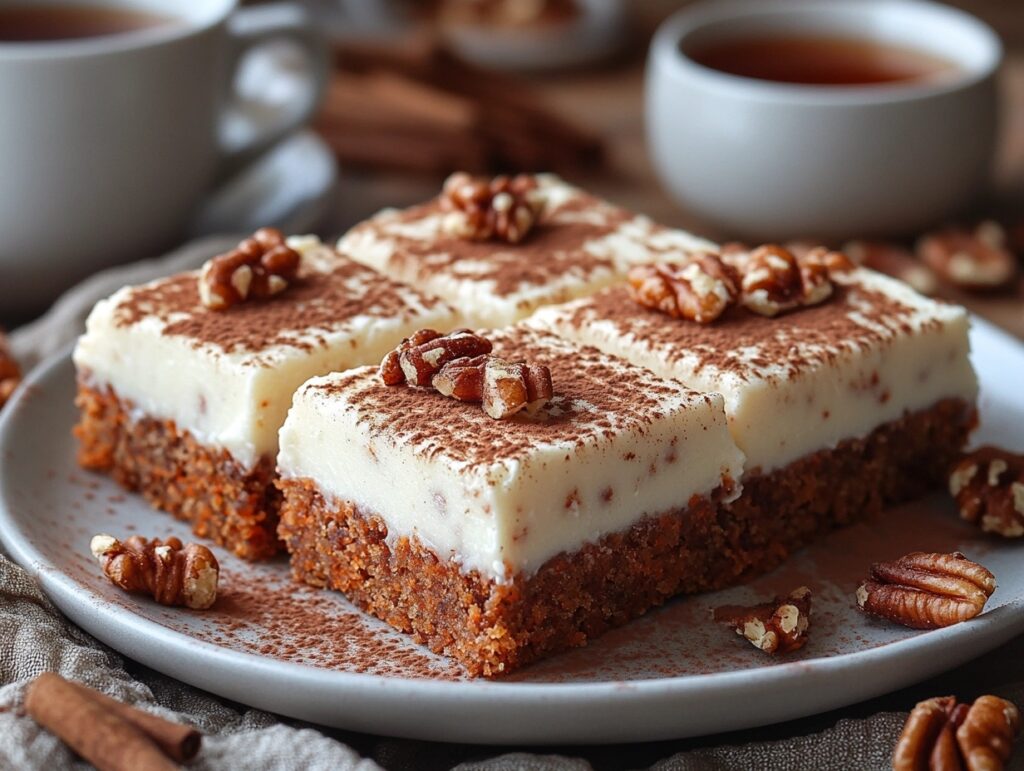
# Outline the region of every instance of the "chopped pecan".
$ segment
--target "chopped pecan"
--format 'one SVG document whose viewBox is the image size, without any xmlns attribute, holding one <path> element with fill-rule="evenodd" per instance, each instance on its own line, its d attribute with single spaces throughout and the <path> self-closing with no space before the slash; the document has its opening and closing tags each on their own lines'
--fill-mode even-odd
<svg viewBox="0 0 1024 771">
<path fill-rule="evenodd" d="M 276 295 L 285 290 L 297 274 L 301 260 L 299 253 L 287 246 L 282 233 L 274 228 L 261 228 L 231 251 L 215 256 L 203 265 L 199 279 L 199 291 L 202 305 L 214 310 L 223 310 L 252 298 L 266 298 Z"/>
<path fill-rule="evenodd" d="M 386 354 L 380 365 L 380 372 L 383 382 L 389 386 L 403 384 L 406 379 L 400 363 L 401 354 L 414 347 L 420 346 L 442 336 L 441 332 L 426 328 L 417 331 L 408 338 L 403 339 L 398 347 Z"/>
<path fill-rule="evenodd" d="M 1007 245 L 1006 233 L 1000 225 L 991 221 L 986 221 L 977 226 L 973 231 L 959 228 L 948 228 L 924 236 L 918 241 L 917 252 L 920 258 L 944 280 L 956 286 L 970 290 L 988 290 L 1001 288 L 1009 283 L 1017 274 L 1016 260 Z"/>
<path fill-rule="evenodd" d="M 484 410 L 491 418 L 502 419 L 524 410 L 532 413 L 545 404 L 553 396 L 553 390 L 550 372 L 546 366 L 507 362 L 496 357 L 489 357 L 485 364 L 483 375 L 482 405 Z"/>
<path fill-rule="evenodd" d="M 756 647 L 769 654 L 788 653 L 802 648 L 807 643 L 811 609 L 811 591 L 806 587 L 800 587 L 785 597 L 777 597 L 771 602 L 748 607 L 738 606 L 723 606 L 714 610 L 714 619 L 731 627 Z"/>
<path fill-rule="evenodd" d="M 472 357 L 464 357 L 453 360 L 443 365 L 433 378 L 432 385 L 441 394 L 461 401 L 472 402 L 482 402 L 483 394 L 484 371 L 489 354 Z"/>
<path fill-rule="evenodd" d="M 980 696 L 971 706 L 962 723 L 956 731 L 956 738 L 968 771 L 996 771 L 1003 768 L 1011 755 L 1013 743 L 1019 731 L 1020 725 L 1018 708 L 1012 703 L 992 695 Z"/>
<path fill-rule="evenodd" d="M 1019 716 L 1015 705 L 998 697 L 987 695 L 979 697 L 972 705 L 957 702 L 953 696 L 931 698 L 918 703 L 911 712 L 896 745 L 892 758 L 893 771 L 943 771 L 962 769 L 969 771 L 1000 771 L 1010 756 L 1013 742 L 1019 728 Z"/>
<path fill-rule="evenodd" d="M 954 467 L 949 478 L 949 490 L 959 508 L 960 516 L 965 520 L 979 525 L 982 531 L 1012 538 L 1024 536 L 1024 456 L 986 445 L 966 455 Z"/>
<path fill-rule="evenodd" d="M 867 268 L 880 272 L 905 283 L 919 293 L 930 296 L 937 293 L 939 286 L 937 277 L 932 269 L 916 258 L 911 252 L 897 244 L 880 241 L 870 241 L 856 240 L 845 245 L 844 250 L 855 262 Z"/>
<path fill-rule="evenodd" d="M 429 329 L 423 329 L 406 339 L 383 359 L 380 369 L 382 380 L 387 385 L 398 385 L 404 383 L 419 386 L 430 386 L 434 377 L 445 364 L 455 359 L 482 355 L 490 352 L 492 347 L 489 341 L 467 329 L 458 329 L 444 335 Z"/>
<path fill-rule="evenodd" d="M 97 535 L 91 539 L 90 548 L 93 554 L 101 563 L 104 574 L 116 585 L 127 591 L 150 594 L 156 602 L 166 605 L 179 605 L 194 609 L 207 609 L 215 602 L 219 575 L 219 564 L 208 547 L 193 543 L 183 546 L 179 539 L 172 537 L 163 542 L 158 539 L 148 540 L 140 536 L 132 536 L 123 542 L 109 535 Z"/>
<path fill-rule="evenodd" d="M 442 224 L 446 231 L 461 238 L 473 240 L 498 239 L 514 244 L 520 242 L 534 226 L 543 211 L 544 201 L 534 176 L 521 174 L 514 177 L 500 176 L 490 180 L 474 177 L 464 172 L 457 172 L 449 177 L 444 184 L 441 197 L 442 206 L 449 212 Z"/>
<path fill-rule="evenodd" d="M 462 401 L 482 403 L 485 412 L 494 419 L 502 419 L 523 410 L 533 412 L 545 404 L 553 394 L 550 372 L 546 366 L 521 363 L 511 363 L 490 354 L 471 358 L 465 357 L 446 363 L 433 379 L 433 385 L 438 392 Z"/>
<path fill-rule="evenodd" d="M 685 256 L 680 262 L 635 266 L 628 273 L 631 294 L 638 303 L 676 318 L 683 318 L 702 323 L 711 323 L 736 302 L 739 293 L 737 272 L 717 255 L 706 251 Z"/>
<path fill-rule="evenodd" d="M 0 408 L 5 404 L 20 383 L 22 375 L 20 367 L 10 350 L 6 335 L 0 329 Z"/>
<path fill-rule="evenodd" d="M 949 554 L 913 552 L 892 562 L 874 563 L 870 577 L 861 583 L 856 593 L 857 605 L 866 612 L 912 628 L 927 629 L 949 626 L 972 618 L 980 613 L 996 587 L 995 578 L 986 568 L 969 560 L 958 551 Z"/>
<path fill-rule="evenodd" d="M 798 255 L 794 252 L 799 263 L 813 266 L 816 269 L 823 269 L 831 277 L 848 273 L 856 269 L 857 265 L 845 252 L 828 249 L 823 246 L 815 246 L 802 249 Z M 794 251 L 790 244 L 790 252 Z"/>
<path fill-rule="evenodd" d="M 741 288 L 740 304 L 758 314 L 771 317 L 795 308 L 817 304 L 827 299 L 832 293 L 832 284 L 829 269 L 819 260 L 801 262 L 788 250 L 779 245 L 767 244 L 758 247 L 748 253 L 735 253 L 732 258 L 741 275 Z"/>
</svg>

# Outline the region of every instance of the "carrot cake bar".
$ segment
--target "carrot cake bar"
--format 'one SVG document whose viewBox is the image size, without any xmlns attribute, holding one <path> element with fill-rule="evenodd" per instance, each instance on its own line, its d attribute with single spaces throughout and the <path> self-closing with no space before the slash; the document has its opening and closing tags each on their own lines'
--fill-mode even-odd
<svg viewBox="0 0 1024 771">
<path fill-rule="evenodd" d="M 679 592 L 703 590 L 734 574 L 730 543 L 743 535 L 724 529 L 717 515 L 717 501 L 733 496 L 744 459 L 728 433 L 721 396 L 698 393 L 592 348 L 567 342 L 550 334 L 516 327 L 488 334 L 490 355 L 455 362 L 466 374 L 479 361 L 525 362 L 550 374 L 550 396 L 503 420 L 491 405 L 460 402 L 428 388 L 384 384 L 387 368 L 366 367 L 311 379 L 299 389 L 281 432 L 278 483 L 284 494 L 279 532 L 287 545 L 296 579 L 342 591 L 362 607 L 435 650 L 459 660 L 473 675 L 497 675 L 556 650 L 579 645 L 608 628 L 621 624 Z M 485 370 L 481 380 L 453 380 L 454 390 L 489 381 Z M 431 361 L 436 349 L 424 350 L 422 360 Z"/>
<path fill-rule="evenodd" d="M 80 464 L 106 472 L 127 488 L 141 492 L 152 504 L 192 523 L 197 534 L 212 538 L 247 559 L 272 555 L 280 546 L 276 536 L 278 493 L 273 485 L 278 433 L 296 388 L 311 376 L 379 361 L 383 354 L 416 329 L 432 326 L 445 331 L 455 324 L 455 313 L 443 302 L 388 279 L 309 238 L 288 239 L 288 249 L 274 254 L 290 259 L 294 275 L 264 273 L 258 264 L 249 265 L 243 249 L 221 256 L 214 271 L 227 268 L 227 282 L 201 294 L 200 283 L 208 273 L 189 272 L 136 287 L 126 287 L 96 305 L 73 355 L 78 374 Z M 269 297 L 231 304 L 261 287 Z"/>
<path fill-rule="evenodd" d="M 563 302 L 592 293 L 623 278 L 628 266 L 664 255 L 711 247 L 711 243 L 681 231 L 668 229 L 575 188 L 554 175 L 519 176 L 507 184 L 512 190 L 489 197 L 485 184 L 460 174 L 451 176 L 442 194 L 429 202 L 403 210 L 388 209 L 352 229 L 339 242 L 339 249 L 362 263 L 444 299 L 462 312 L 464 323 L 473 327 L 501 327 L 517 322 L 543 305 Z M 527 184 L 521 211 L 516 209 L 516 182 Z M 492 222 L 485 216 L 493 200 L 497 216 Z M 473 185 L 485 188 L 474 196 Z M 517 213 L 529 221 L 518 223 Z M 501 186 L 501 177 L 490 187 Z"/>
<path fill-rule="evenodd" d="M 837 273 L 809 305 L 768 317 L 757 294 L 726 309 L 709 324 L 673 315 L 638 302 L 638 290 L 625 284 L 559 307 L 543 309 L 526 323 L 629 360 L 665 378 L 674 378 L 697 391 L 722 394 L 732 436 L 746 456 L 742 496 L 730 506 L 730 517 L 739 524 L 773 518 L 786 525 L 787 533 L 759 527 L 749 544 L 751 568 L 764 568 L 761 549 L 775 547 L 780 561 L 789 550 L 828 528 L 879 512 L 886 505 L 905 500 L 940 485 L 949 464 L 957 456 L 976 421 L 977 381 L 969 361 L 968 318 L 964 309 L 924 298 L 902 283 L 864 268 Z"/>
</svg>

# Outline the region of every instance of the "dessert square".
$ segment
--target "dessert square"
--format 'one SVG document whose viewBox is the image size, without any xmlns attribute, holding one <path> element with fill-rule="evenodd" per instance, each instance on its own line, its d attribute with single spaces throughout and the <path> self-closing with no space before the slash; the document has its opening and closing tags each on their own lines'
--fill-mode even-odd
<svg viewBox="0 0 1024 771">
<path fill-rule="evenodd" d="M 571 186 L 553 174 L 535 175 L 536 194 L 544 205 L 535 225 L 521 241 L 513 244 L 496 239 L 476 240 L 451 232 L 447 222 L 451 213 L 442 196 L 405 210 L 387 209 L 355 227 L 339 240 L 338 248 L 360 262 L 445 299 L 461 313 L 465 324 L 472 327 L 502 327 L 523 319 L 539 307 L 588 295 L 623 278 L 629 266 L 664 255 L 711 247 L 710 243 L 687 233 L 662 227 L 645 216 L 634 214 Z"/>
<path fill-rule="evenodd" d="M 277 436 L 295 389 L 311 376 L 377 361 L 402 338 L 421 327 L 451 328 L 456 314 L 442 301 L 388 279 L 307 237 L 287 241 L 302 257 L 296 281 L 277 297 L 240 303 L 224 310 L 211 310 L 200 302 L 197 270 L 136 287 L 126 287 L 96 305 L 73 355 L 78 374 L 80 464 L 109 474 L 127 488 L 139 491 L 154 505 L 192 523 L 197 534 L 214 539 L 247 559 L 269 556 L 279 548 L 276 533 L 278 494 L 274 485 Z"/>
<path fill-rule="evenodd" d="M 789 549 L 826 528 L 878 513 L 884 505 L 900 502 L 939 485 L 950 462 L 957 456 L 976 420 L 977 381 L 969 360 L 968 319 L 964 309 L 924 298 L 905 285 L 864 268 L 834 277 L 832 294 L 821 303 L 769 318 L 736 305 L 712 323 L 701 324 L 641 305 L 625 285 L 559 307 L 543 309 L 526 323 L 618 356 L 700 391 L 722 394 L 731 434 L 746 456 L 742 496 L 730 506 L 737 518 L 785 517 L 790 531 L 777 545 L 781 559 Z"/>
<path fill-rule="evenodd" d="M 279 532 L 289 548 L 294 577 L 311 584 L 341 590 L 360 606 L 437 651 L 456 658 L 474 675 L 498 675 L 556 650 L 584 644 L 587 639 L 640 614 L 680 591 L 698 591 L 735 577 L 728 540 L 741 536 L 727 531 L 717 517 L 716 501 L 734 494 L 734 481 L 742 470 L 742 455 L 727 432 L 721 397 L 693 391 L 589 347 L 574 345 L 545 332 L 514 328 L 487 334 L 496 357 L 549 367 L 554 394 L 541 410 L 495 421 L 477 404 L 460 402 L 427 388 L 384 384 L 378 368 L 366 367 L 315 378 L 300 387 L 281 432 L 280 485 L 284 495 Z"/>
</svg>

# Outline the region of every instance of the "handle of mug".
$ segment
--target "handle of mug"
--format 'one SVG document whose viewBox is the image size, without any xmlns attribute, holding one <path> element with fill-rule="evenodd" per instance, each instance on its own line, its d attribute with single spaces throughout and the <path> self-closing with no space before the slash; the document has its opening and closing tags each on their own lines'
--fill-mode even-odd
<svg viewBox="0 0 1024 771">
<path fill-rule="evenodd" d="M 312 86 L 300 104 L 291 105 L 279 121 L 243 143 L 225 147 L 221 170 L 222 179 L 241 169 L 309 121 L 320 102 L 328 81 L 330 70 L 329 50 L 326 41 L 314 28 L 307 12 L 297 4 L 284 2 L 244 8 L 235 12 L 228 20 L 228 31 L 231 44 L 229 72 L 236 73 L 243 58 L 252 48 L 273 40 L 289 40 L 301 47 L 307 58 L 312 79 Z"/>
</svg>

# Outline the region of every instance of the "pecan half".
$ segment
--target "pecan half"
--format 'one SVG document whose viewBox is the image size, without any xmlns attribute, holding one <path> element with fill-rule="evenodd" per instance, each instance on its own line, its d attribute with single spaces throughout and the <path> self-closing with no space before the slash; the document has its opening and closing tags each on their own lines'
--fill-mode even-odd
<svg viewBox="0 0 1024 771">
<path fill-rule="evenodd" d="M 22 375 L 20 367 L 10 350 L 6 335 L 0 329 L 0 408 L 5 404 L 21 381 Z"/>
<path fill-rule="evenodd" d="M 829 270 L 822 259 L 800 261 L 788 250 L 779 245 L 770 244 L 759 246 L 747 254 L 738 253 L 732 257 L 741 275 L 741 304 L 753 312 L 770 317 L 803 306 L 815 305 L 824 301 L 831 295 L 833 288 Z"/>
<path fill-rule="evenodd" d="M 998 697 L 987 695 L 978 698 L 973 704 L 958 703 L 953 696 L 931 698 L 918 703 L 911 712 L 898 739 L 892 758 L 893 771 L 943 771 L 962 769 L 969 771 L 1000 771 L 1010 756 L 1014 739 L 1019 729 L 1019 716 L 1015 705 Z"/>
<path fill-rule="evenodd" d="M 992 695 L 986 695 L 978 698 L 969 709 L 962 723 L 956 731 L 956 738 L 968 771 L 1002 769 L 1010 757 L 1014 740 L 1019 732 L 1020 724 L 1018 708 L 1012 703 Z"/>
<path fill-rule="evenodd" d="M 441 196 L 441 204 L 449 213 L 443 221 L 443 230 L 458 237 L 473 240 L 498 239 L 514 244 L 520 242 L 534 226 L 544 209 L 544 198 L 539 192 L 536 177 L 522 173 L 514 177 L 499 176 L 490 181 L 472 176 L 464 172 L 453 173 L 445 182 Z"/>
<path fill-rule="evenodd" d="M 930 296 L 936 294 L 939 288 L 938 278 L 932 269 L 916 258 L 911 252 L 897 244 L 880 241 L 868 241 L 859 240 L 850 242 L 844 246 L 844 251 L 857 263 L 867 268 L 880 272 L 905 283 L 919 293 Z"/>
<path fill-rule="evenodd" d="M 870 577 L 861 583 L 856 593 L 857 604 L 863 611 L 912 628 L 927 629 L 949 626 L 972 618 L 980 613 L 996 587 L 995 579 L 991 572 L 957 552 L 951 554 L 914 552 L 891 562 L 884 562 L 872 564 Z"/>
<path fill-rule="evenodd" d="M 944 280 L 956 286 L 969 290 L 988 290 L 1001 288 L 1009 283 L 1017 274 L 1016 260 L 1007 245 L 1006 233 L 1000 225 L 991 221 L 981 222 L 974 230 L 948 228 L 924 236 L 918 241 L 917 252 L 920 258 Z"/>
<path fill-rule="evenodd" d="M 1024 537 L 1024 456 L 987 445 L 966 455 L 954 467 L 949 478 L 949 491 L 957 503 L 961 517 L 965 520 L 977 524 L 983 532 L 996 534 L 1009 538 Z"/>
<path fill-rule="evenodd" d="M 707 251 L 685 256 L 679 263 L 664 263 L 632 267 L 628 274 L 631 295 L 638 303 L 676 318 L 683 318 L 702 323 L 711 323 L 735 303 L 739 295 L 738 276 L 734 268 L 724 262 L 718 255 Z"/>
<path fill-rule="evenodd" d="M 723 606 L 714 610 L 714 621 L 726 624 L 756 647 L 769 654 L 788 653 L 802 648 L 807 643 L 811 609 L 811 591 L 806 587 L 800 587 L 785 597 L 777 597 L 771 602 L 748 607 L 736 606 Z"/>
<path fill-rule="evenodd" d="M 123 542 L 111 536 L 101 534 L 92 538 L 90 545 L 91 553 L 100 561 L 104 573 L 114 584 L 127 591 L 150 594 L 156 602 L 166 605 L 179 605 L 194 609 L 207 609 L 215 602 L 219 575 L 219 564 L 208 547 L 193 543 L 183 546 L 179 539 L 172 537 L 163 542 L 158 539 L 148 540 L 140 536 L 132 536 Z"/>
<path fill-rule="evenodd" d="M 398 347 L 386 355 L 381 364 L 380 371 L 383 382 L 387 385 L 399 385 L 403 383 L 419 386 L 431 386 L 433 378 L 446 363 L 459 358 L 473 357 L 488 353 L 492 350 L 491 342 L 468 329 L 458 329 L 444 335 L 429 329 L 422 329 L 401 342 Z"/>
<path fill-rule="evenodd" d="M 283 292 L 294 279 L 297 274 L 301 260 L 299 253 L 286 245 L 283 234 L 275 228 L 261 228 L 231 251 L 213 257 L 204 264 L 200 272 L 199 283 L 200 300 L 204 306 L 214 310 L 223 310 L 252 298 L 267 298 Z"/>
</svg>

